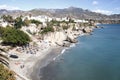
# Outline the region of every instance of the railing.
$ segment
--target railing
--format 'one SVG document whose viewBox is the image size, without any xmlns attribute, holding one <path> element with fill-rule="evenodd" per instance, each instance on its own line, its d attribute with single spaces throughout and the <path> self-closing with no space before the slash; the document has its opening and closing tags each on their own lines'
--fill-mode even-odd
<svg viewBox="0 0 120 80">
<path fill-rule="evenodd" d="M 9 58 L 6 56 L 0 53 L 0 62 L 6 66 L 9 67 Z"/>
</svg>

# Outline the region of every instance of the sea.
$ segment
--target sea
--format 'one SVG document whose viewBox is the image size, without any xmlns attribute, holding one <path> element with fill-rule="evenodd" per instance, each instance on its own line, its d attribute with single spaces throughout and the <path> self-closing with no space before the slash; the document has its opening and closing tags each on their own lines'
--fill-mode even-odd
<svg viewBox="0 0 120 80">
<path fill-rule="evenodd" d="M 98 28 L 93 31 L 95 32 L 92 32 L 92 35 L 86 35 L 78 37 L 78 43 L 74 44 L 69 48 L 68 48 L 63 52 L 62 50 L 62 54 L 49 64 L 45 67 L 41 69 L 40 75 L 42 76 L 40 80 L 120 80 L 120 24 L 102 24 L 98 26 L 102 26 L 104 28 Z"/>
</svg>

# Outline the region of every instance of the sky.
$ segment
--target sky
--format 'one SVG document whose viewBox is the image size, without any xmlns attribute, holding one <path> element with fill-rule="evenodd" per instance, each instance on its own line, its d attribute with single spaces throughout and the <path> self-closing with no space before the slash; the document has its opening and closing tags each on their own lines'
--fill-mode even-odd
<svg viewBox="0 0 120 80">
<path fill-rule="evenodd" d="M 0 0 L 0 9 L 15 10 L 29 10 L 37 8 L 41 8 L 52 9 L 57 9 L 57 8 L 61 9 L 71 7 L 76 7 L 86 9 L 88 9 L 92 11 L 101 13 L 109 15 L 112 14 L 120 14 L 120 0 Z"/>
</svg>

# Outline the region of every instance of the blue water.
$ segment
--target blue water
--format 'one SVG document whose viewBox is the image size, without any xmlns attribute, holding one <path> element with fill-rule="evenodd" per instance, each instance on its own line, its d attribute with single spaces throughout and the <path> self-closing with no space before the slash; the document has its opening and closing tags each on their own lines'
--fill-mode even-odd
<svg viewBox="0 0 120 80">
<path fill-rule="evenodd" d="M 120 25 L 118 24 L 107 24 L 105 25 L 101 25 L 105 28 L 101 29 L 98 29 L 94 30 L 93 35 L 89 35 L 83 36 L 78 38 L 79 42 L 77 43 L 75 47 L 68 49 L 63 55 L 59 57 L 59 59 L 54 62 L 53 62 L 47 66 L 42 70 L 42 76 L 43 74 L 42 80 L 120 80 Z"/>
</svg>

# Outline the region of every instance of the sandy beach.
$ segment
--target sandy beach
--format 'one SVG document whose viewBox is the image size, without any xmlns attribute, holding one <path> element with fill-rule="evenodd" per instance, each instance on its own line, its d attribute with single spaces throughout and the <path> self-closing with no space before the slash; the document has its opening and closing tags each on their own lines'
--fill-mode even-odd
<svg viewBox="0 0 120 80">
<path fill-rule="evenodd" d="M 14 53 L 20 57 L 17 59 L 10 59 L 10 69 L 14 71 L 17 75 L 16 78 L 17 76 L 17 80 L 40 80 L 39 71 L 40 73 L 40 68 L 44 67 L 45 66 L 52 61 L 53 61 L 56 56 L 61 53 L 61 52 L 63 48 L 59 46 L 51 46 L 47 43 L 43 43 L 45 42 L 41 43 L 40 43 L 36 49 L 38 50 L 36 52 L 35 48 L 34 50 L 35 46 L 31 48 L 31 46 L 29 50 L 27 50 L 28 46 L 27 48 L 22 48 L 21 52 L 18 52 L 16 48 L 10 51 L 9 50 L 9 54 Z M 30 51 L 32 52 L 27 52 Z M 33 52 L 35 53 L 32 53 Z"/>
</svg>

